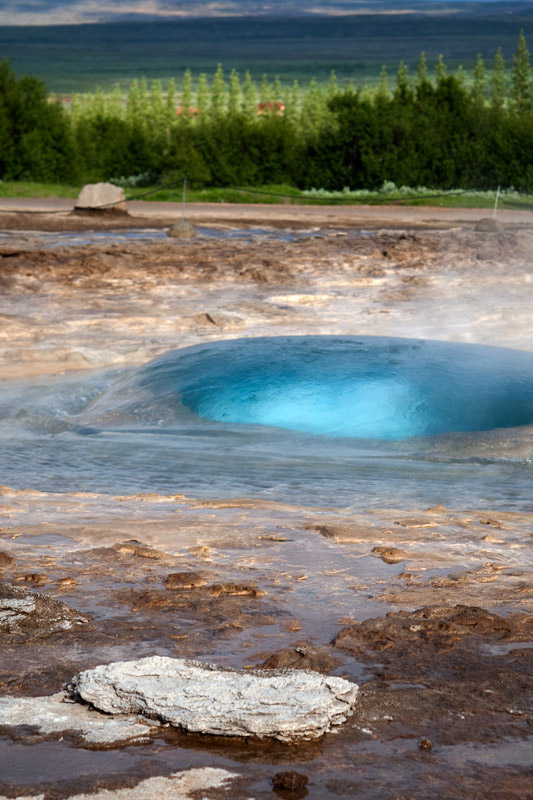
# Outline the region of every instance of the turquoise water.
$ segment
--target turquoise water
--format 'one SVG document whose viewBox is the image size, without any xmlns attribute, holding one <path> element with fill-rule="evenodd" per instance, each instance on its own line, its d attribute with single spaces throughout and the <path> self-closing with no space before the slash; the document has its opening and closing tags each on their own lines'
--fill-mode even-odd
<svg viewBox="0 0 533 800">
<path fill-rule="evenodd" d="M 121 387 L 121 406 L 139 413 L 152 407 L 154 401 L 171 415 L 182 406 L 201 418 L 221 422 L 271 426 L 327 436 L 375 439 L 397 439 L 459 431 L 479 431 L 533 424 L 533 356 L 519 351 L 482 346 L 376 337 L 301 336 L 234 340 L 174 351 L 135 371 Z"/>
<path fill-rule="evenodd" d="M 251 496 L 308 505 L 368 507 L 442 503 L 475 507 L 497 504 L 501 508 L 532 508 L 531 493 L 533 445 L 533 353 L 476 345 L 377 337 L 310 336 L 244 339 L 201 345 L 171 352 L 139 368 L 30 385 L 19 383 L 4 384 L 0 405 L 0 483 L 51 491 L 95 491 L 113 495 L 145 491 L 215 498 Z"/>
</svg>

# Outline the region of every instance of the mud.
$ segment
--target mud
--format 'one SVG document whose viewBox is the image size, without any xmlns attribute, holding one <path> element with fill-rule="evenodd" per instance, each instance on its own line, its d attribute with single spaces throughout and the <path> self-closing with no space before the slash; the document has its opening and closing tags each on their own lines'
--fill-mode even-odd
<svg viewBox="0 0 533 800">
<path fill-rule="evenodd" d="M 295 333 L 357 333 L 416 336 L 514 346 L 533 347 L 531 328 L 524 314 L 523 299 L 531 279 L 530 254 L 533 238 L 529 230 L 512 230 L 496 235 L 459 229 L 444 231 L 395 232 L 376 231 L 371 237 L 356 231 L 340 237 L 333 231 L 324 231 L 319 238 L 296 238 L 286 242 L 265 237 L 258 240 L 178 240 L 40 248 L 38 235 L 27 242 L 15 240 L 0 245 L 0 279 L 3 289 L 0 299 L 2 376 L 16 378 L 139 363 L 168 350 L 207 339 Z M 480 269 L 476 255 L 490 236 L 495 256 Z M 508 328 L 509 313 L 514 315 L 515 328 Z"/>
<path fill-rule="evenodd" d="M 273 798 L 273 776 L 292 771 L 307 776 L 305 788 L 276 787 L 277 796 L 382 800 L 460 798 L 520 799 L 531 797 L 531 676 L 533 600 L 530 553 L 533 518 L 530 508 L 425 505 L 366 507 L 364 496 L 355 508 L 309 508 L 253 498 L 200 499 L 180 493 L 123 495 L 35 491 L 29 477 L 27 486 L 0 491 L 0 614 L 9 607 L 11 623 L 0 622 L 0 695 L 23 699 L 53 695 L 79 671 L 115 661 L 157 655 L 200 659 L 238 668 L 300 668 L 345 677 L 361 685 L 357 712 L 342 730 L 318 743 L 295 746 L 235 741 L 158 729 L 143 744 L 90 745 L 75 734 L 47 732 L 0 718 L 0 794 L 54 799 L 110 790 L 111 797 L 153 779 L 158 792 L 167 792 L 171 775 L 190 768 L 211 767 L 237 775 L 227 787 L 208 789 L 208 797 Z M 470 228 L 402 230 L 335 230 L 331 225 L 311 236 L 290 239 L 175 240 L 51 248 L 36 236 L 18 236 L 16 229 L 87 230 L 140 226 L 134 217 L 112 221 L 61 217 L 10 217 L 13 234 L 0 245 L 0 362 L 2 378 L 18 381 L 140 363 L 167 350 L 215 338 L 298 333 L 356 333 L 417 336 L 533 348 L 530 320 L 531 231 L 516 227 L 488 234 Z M 520 431 L 506 445 L 510 458 L 529 458 L 528 431 Z M 498 431 L 485 438 L 488 458 L 499 443 Z M 26 607 L 23 618 L 13 621 L 13 602 Z"/>
<path fill-rule="evenodd" d="M 309 797 L 351 797 L 356 790 L 362 797 L 527 797 L 531 719 L 526 700 L 531 689 L 532 595 L 510 593 L 501 578 L 504 572 L 522 572 L 521 583 L 531 585 L 520 564 L 522 548 L 528 547 L 532 516 L 494 512 L 493 508 L 467 514 L 445 509 L 381 511 L 362 517 L 342 511 L 306 509 L 256 501 L 208 502 L 158 496 L 116 498 L 46 495 L 5 489 L 3 506 L 19 510 L 4 528 L 1 539 L 14 561 L 3 573 L 4 581 L 19 587 L 16 578 L 46 564 L 49 583 L 38 591 L 53 594 L 85 615 L 92 614 L 93 626 L 10 644 L 2 650 L 1 693 L 21 697 L 53 694 L 78 671 L 101 663 L 156 654 L 216 660 L 238 667 L 303 668 L 347 677 L 361 685 L 359 708 L 345 729 L 316 747 L 277 748 L 227 744 L 212 738 L 152 732 L 150 743 L 111 752 L 132 752 L 127 771 L 113 761 L 80 784 L 62 767 L 37 786 L 50 799 L 102 787 L 120 787 L 146 779 L 154 768 L 162 777 L 177 769 L 206 763 L 239 773 L 243 797 L 272 797 L 272 775 L 286 768 L 306 772 Z M 460 562 L 466 567 L 451 593 L 459 603 L 483 589 L 491 610 L 470 604 L 424 607 L 429 573 L 435 581 L 451 580 Z M 26 740 L 34 753 L 58 741 L 59 736 L 2 726 L 4 752 Z M 386 537 L 392 546 L 417 552 L 406 575 L 403 564 L 386 564 L 372 552 Z M 17 759 L 8 757 L 0 788 L 9 797 L 27 791 L 27 784 L 15 775 Z M 394 583 L 412 591 L 416 610 L 388 598 Z M 259 594 L 212 595 L 215 584 L 258 588 Z M 68 747 L 88 753 L 87 777 L 101 752 L 67 736 Z M 54 525 L 36 520 L 50 502 L 57 516 Z M 180 590 L 164 587 L 171 575 L 180 575 Z M 342 542 L 324 538 L 324 529 L 345 534 Z M 489 552 L 503 569 L 487 569 L 485 560 Z M 310 560 L 302 573 L 304 550 Z"/>
</svg>

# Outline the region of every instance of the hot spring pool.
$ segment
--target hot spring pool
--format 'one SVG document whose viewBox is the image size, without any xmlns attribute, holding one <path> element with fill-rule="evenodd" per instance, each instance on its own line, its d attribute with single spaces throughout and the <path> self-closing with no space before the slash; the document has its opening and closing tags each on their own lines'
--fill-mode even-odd
<svg viewBox="0 0 533 800">
<path fill-rule="evenodd" d="M 82 489 L 108 493 L 179 492 L 198 497 L 259 496 L 307 505 L 397 505 L 404 503 L 489 505 L 530 507 L 533 442 L 533 353 L 478 345 L 380 337 L 295 336 L 222 341 L 173 351 L 143 366 L 117 374 L 96 375 L 37 386 L 5 385 L 1 407 L 3 482 L 13 486 L 65 491 Z"/>
</svg>

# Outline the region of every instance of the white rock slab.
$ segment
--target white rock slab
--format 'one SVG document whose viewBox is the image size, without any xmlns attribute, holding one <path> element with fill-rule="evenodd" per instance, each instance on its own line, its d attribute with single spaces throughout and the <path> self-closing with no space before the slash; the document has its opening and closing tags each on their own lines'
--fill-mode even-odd
<svg viewBox="0 0 533 800">
<path fill-rule="evenodd" d="M 104 789 L 94 794 L 82 794 L 71 796 L 68 800 L 163 800 L 190 800 L 192 792 L 198 797 L 196 793 L 216 789 L 229 789 L 228 782 L 240 776 L 222 769 L 206 767 L 177 772 L 165 777 L 157 777 L 144 780 L 136 786 L 129 788 L 108 790 Z M 45 795 L 41 794 L 36 796 L 15 798 L 15 800 L 44 800 Z M 0 796 L 0 800 L 9 800 L 6 798 Z"/>
<path fill-rule="evenodd" d="M 25 698 L 15 697 L 0 697 L 0 725 L 12 727 L 19 726 L 35 726 L 43 734 L 61 733 L 71 731 L 78 733 L 88 744 L 112 744 L 122 742 L 138 742 L 148 740 L 153 730 L 147 720 L 134 717 L 110 718 L 78 703 L 74 703 L 63 691 L 50 696 Z"/>
<path fill-rule="evenodd" d="M 110 210 L 115 209 L 123 211 L 127 211 L 124 192 L 122 188 L 106 182 L 101 182 L 94 184 L 88 184 L 83 187 L 76 201 L 75 208 L 80 209 L 98 209 L 106 206 Z"/>
<path fill-rule="evenodd" d="M 139 713 L 189 731 L 217 735 L 265 738 L 269 737 L 285 741 L 318 739 L 333 726 L 343 723 L 353 711 L 358 690 L 357 685 L 342 678 L 326 676 L 311 671 L 297 670 L 263 671 L 238 671 L 193 661 L 156 656 L 133 661 L 118 662 L 84 671 L 75 677 L 69 689 L 72 693 L 98 709 L 110 714 L 125 713 Z"/>
<path fill-rule="evenodd" d="M 45 796 L 44 794 L 40 794 L 38 795 L 34 795 L 30 796 L 26 795 L 22 796 L 18 796 L 14 798 L 8 798 L 4 796 L 0 796 L 0 800 L 45 800 Z"/>
</svg>

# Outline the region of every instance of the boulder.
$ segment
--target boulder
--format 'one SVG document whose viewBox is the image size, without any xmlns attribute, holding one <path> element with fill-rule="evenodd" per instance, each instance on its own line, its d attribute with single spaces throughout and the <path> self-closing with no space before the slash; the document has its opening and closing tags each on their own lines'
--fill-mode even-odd
<svg viewBox="0 0 533 800">
<path fill-rule="evenodd" d="M 319 738 L 333 726 L 343 723 L 353 712 L 358 691 L 358 685 L 341 678 L 322 675 L 313 671 L 295 670 L 263 671 L 257 670 L 241 671 L 193 661 L 156 656 L 133 661 L 119 662 L 101 666 L 79 673 L 67 688 L 73 696 L 109 714 L 142 714 L 188 731 L 215 735 L 272 738 L 287 742 Z"/>
<path fill-rule="evenodd" d="M 102 182 L 94 184 L 88 184 L 83 187 L 76 201 L 74 210 L 86 212 L 97 211 L 100 213 L 127 213 L 127 209 L 126 205 L 124 192 L 122 188 L 110 183 Z"/>
</svg>

